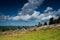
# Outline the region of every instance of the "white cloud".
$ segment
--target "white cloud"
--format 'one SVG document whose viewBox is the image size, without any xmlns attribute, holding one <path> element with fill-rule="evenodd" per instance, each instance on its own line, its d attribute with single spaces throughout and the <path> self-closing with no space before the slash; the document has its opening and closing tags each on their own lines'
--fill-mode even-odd
<svg viewBox="0 0 60 40">
<path fill-rule="evenodd" d="M 36 11 L 34 10 L 38 8 L 38 6 L 40 6 L 43 2 L 45 0 L 28 0 L 28 2 L 23 5 L 25 6 L 23 6 L 21 11 L 19 12 L 17 16 L 10 16 L 12 17 L 8 16 L 4 16 L 6 15 L 0 16 L 0 20 L 19 20 L 28 21 L 33 19 L 37 21 L 39 20 L 40 21 L 44 20 L 48 20 L 52 17 L 54 17 L 54 19 L 58 18 L 59 15 L 60 17 L 60 10 L 59 8 L 56 12 L 52 7 L 47 7 L 46 10 L 43 11 L 43 13 L 38 12 L 40 11 Z"/>
<path fill-rule="evenodd" d="M 20 20 L 20 17 L 18 16 L 14 16 L 16 17 L 11 17 L 11 20 Z"/>
<path fill-rule="evenodd" d="M 21 15 L 21 13 L 19 13 L 19 15 L 13 17 L 9 17 L 9 20 L 19 20 L 28 21 L 32 19 L 32 18 L 37 19 L 38 15 L 39 17 L 40 12 L 34 11 L 35 12 L 31 15 L 27 14 L 25 15 Z"/>
<path fill-rule="evenodd" d="M 0 16 L 0 20 L 19 20 L 28 21 L 32 19 L 39 21 L 37 20 L 41 21 L 44 20 L 48 20 L 52 17 L 54 17 L 54 19 L 58 18 L 59 15 L 60 17 L 60 9 L 59 9 L 56 11 L 54 10 L 42 13 L 41 13 L 38 11 L 34 11 L 32 15 L 28 14 L 24 15 L 21 14 L 23 13 L 20 13 L 16 16 L 12 17 L 14 16 L 11 17 L 7 16 L 2 15 L 4 16 Z M 48 8 L 48 7 L 47 6 L 47 8 Z"/>
<path fill-rule="evenodd" d="M 28 21 L 31 17 L 31 16 L 27 14 L 28 15 L 19 15 L 12 17 L 10 17 L 10 20 L 19 20 Z"/>
<path fill-rule="evenodd" d="M 8 16 L 4 16 L 6 15 L 0 16 L 0 20 L 19 20 L 28 21 L 33 19 L 39 21 L 37 20 L 41 21 L 44 20 L 48 20 L 52 17 L 54 17 L 54 19 L 58 18 L 59 15 L 60 17 L 60 9 L 56 10 L 58 11 L 55 10 L 51 7 L 47 7 L 46 10 L 43 11 L 43 13 L 38 12 L 40 11 L 35 11 L 36 8 L 41 5 L 44 0 L 28 0 L 28 3 L 25 3 L 23 7 L 22 8 L 22 9 L 18 14 L 17 16 L 10 16 L 12 17 Z"/>
<path fill-rule="evenodd" d="M 32 17 L 36 18 L 37 22 L 39 20 L 40 21 L 44 20 L 48 20 L 52 17 L 55 19 L 59 18 L 57 17 L 60 16 L 60 9 L 59 9 L 56 11 L 52 9 L 54 8 L 48 7 L 46 8 L 47 12 L 41 13 L 37 12 L 37 10 L 34 14 L 33 12 L 34 16 Z M 45 11 L 45 10 L 44 9 L 44 11 Z"/>
<path fill-rule="evenodd" d="M 26 21 L 28 21 L 31 17 L 31 16 L 27 14 L 28 15 L 24 15 L 20 16 L 20 19 Z"/>
<path fill-rule="evenodd" d="M 34 11 L 35 12 L 31 15 L 32 17 L 33 18 L 37 18 L 40 14 L 40 12 Z"/>
<path fill-rule="evenodd" d="M 1 15 L 0 17 L 0 21 L 3 21 L 8 20 L 9 16 Z"/>
<path fill-rule="evenodd" d="M 59 10 L 55 12 L 55 14 L 56 16 L 60 16 L 60 9 L 57 9 Z"/>
<path fill-rule="evenodd" d="M 44 0 L 28 0 L 28 2 L 24 4 L 24 6 L 22 8 L 21 13 L 26 15 L 27 14 L 33 14 L 33 12 L 34 12 L 37 7 L 38 9 L 38 6 L 40 6 Z"/>
<path fill-rule="evenodd" d="M 49 7 L 48 6 L 44 12 L 48 12 L 53 10 L 53 8 Z"/>
</svg>

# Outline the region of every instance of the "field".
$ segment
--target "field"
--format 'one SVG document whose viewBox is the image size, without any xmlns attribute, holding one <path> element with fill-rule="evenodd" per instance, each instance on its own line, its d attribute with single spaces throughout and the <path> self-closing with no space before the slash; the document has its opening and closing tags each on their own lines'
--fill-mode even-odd
<svg viewBox="0 0 60 40">
<path fill-rule="evenodd" d="M 15 34 L 7 35 L 9 34 L 5 35 L 0 35 L 0 40 L 60 40 L 60 28 L 55 28 L 57 29 L 48 29 L 37 31 L 33 31 L 20 34 Z"/>
</svg>

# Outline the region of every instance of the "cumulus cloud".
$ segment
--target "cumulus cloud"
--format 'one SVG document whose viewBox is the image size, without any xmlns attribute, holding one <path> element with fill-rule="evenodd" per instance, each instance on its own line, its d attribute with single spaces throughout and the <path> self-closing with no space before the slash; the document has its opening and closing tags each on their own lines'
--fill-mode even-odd
<svg viewBox="0 0 60 40">
<path fill-rule="evenodd" d="M 15 16 L 14 17 L 12 16 L 12 17 L 7 17 L 7 16 L 5 16 L 3 18 L 5 20 L 5 19 L 8 19 L 8 20 L 25 20 L 25 21 L 31 19 L 33 17 L 33 18 L 38 15 L 35 13 L 35 9 L 38 8 L 38 6 L 40 6 L 43 3 L 44 0 L 28 0 L 28 2 L 24 4 L 24 5 L 21 10 L 20 13 L 19 12 L 17 16 Z M 37 12 L 37 13 L 39 13 Z M 30 15 L 30 14 L 32 14 Z M 36 15 L 35 14 L 36 14 Z M 39 15 L 39 14 L 38 14 Z M 1 17 L 2 18 L 2 17 Z"/>
<path fill-rule="evenodd" d="M 24 4 L 24 5 L 21 10 L 18 14 L 17 16 L 13 16 L 9 17 L 11 16 L 7 16 L 3 15 L 5 16 L 0 16 L 0 20 L 20 20 L 27 21 L 32 20 L 32 19 L 37 21 L 48 20 L 52 17 L 56 19 L 56 17 L 57 19 L 59 15 L 60 17 L 60 9 L 56 10 L 58 11 L 55 10 L 51 7 L 47 7 L 43 12 L 43 13 L 38 12 L 40 11 L 36 11 L 34 10 L 38 8 L 38 6 L 40 6 L 43 2 L 45 0 L 28 0 L 28 2 Z"/>
<path fill-rule="evenodd" d="M 42 13 L 41 13 L 37 15 L 37 12 L 34 14 L 38 16 L 35 16 L 37 21 L 39 20 L 40 21 L 45 20 L 49 20 L 52 16 L 55 20 L 56 19 L 60 16 L 60 9 L 57 10 L 57 11 L 50 7 L 48 7 L 43 11 L 47 11 Z"/>
<path fill-rule="evenodd" d="M 19 20 L 28 21 L 31 17 L 31 16 L 27 14 L 28 15 L 19 15 L 12 17 L 9 18 L 12 20 Z"/>
<path fill-rule="evenodd" d="M 41 13 L 37 11 L 33 11 L 35 12 L 31 15 L 32 17 L 33 18 L 37 18 L 40 14 Z"/>
<path fill-rule="evenodd" d="M 60 9 L 58 9 L 57 13 L 55 10 L 55 15 L 58 16 L 60 16 Z"/>
<path fill-rule="evenodd" d="M 53 10 L 54 9 L 50 7 L 46 7 L 48 8 L 43 12 L 48 12 Z"/>
<path fill-rule="evenodd" d="M 52 11 L 47 11 L 47 12 L 44 12 L 45 10 L 43 11 L 43 13 L 40 13 L 39 11 L 33 11 L 33 13 L 30 15 L 30 14 L 22 15 L 22 13 L 19 13 L 17 16 L 12 16 L 12 17 L 9 17 L 9 16 L 0 16 L 0 20 L 23 20 L 23 21 L 29 21 L 29 20 L 32 20 L 32 19 L 37 21 L 42 21 L 43 20 L 44 21 L 44 20 L 49 20 L 52 16 L 54 19 L 57 19 L 60 16 L 60 9 L 58 9 L 57 11 L 52 8 L 53 9 Z M 48 7 L 46 8 L 46 11 L 48 9 Z M 50 7 L 51 8 L 51 7 Z M 51 9 L 50 10 L 51 10 Z"/>
<path fill-rule="evenodd" d="M 28 21 L 31 17 L 31 16 L 27 14 L 28 15 L 24 15 L 20 16 L 20 19 L 26 21 Z"/>
<path fill-rule="evenodd" d="M 1 15 L 0 16 L 0 21 L 4 21 L 9 19 L 9 16 Z"/>
<path fill-rule="evenodd" d="M 45 0 L 28 0 L 28 2 L 24 4 L 24 6 L 22 8 L 21 13 L 24 15 L 29 14 L 31 14 L 35 11 L 36 7 L 37 9 L 39 5 L 40 6 L 43 2 Z"/>
<path fill-rule="evenodd" d="M 26 20 L 24 21 L 31 19 L 35 19 L 36 17 L 37 16 L 38 16 L 40 12 L 36 12 L 35 9 L 37 9 L 39 5 L 40 6 L 43 2 L 45 0 L 28 0 L 28 2 L 23 5 L 25 6 L 23 6 L 21 11 L 19 12 L 21 13 L 17 13 L 20 15 L 12 18 L 14 21 L 15 17 L 17 21 L 17 19 L 20 20 L 18 19 L 22 20 Z"/>
<path fill-rule="evenodd" d="M 49 9 L 50 10 L 52 11 L 49 11 L 41 13 L 39 11 L 35 11 L 31 14 L 33 15 L 25 14 L 27 15 L 19 15 L 18 17 L 18 21 L 20 19 L 21 20 L 28 21 L 33 19 L 39 21 L 37 20 L 41 21 L 44 20 L 48 20 L 52 17 L 55 19 L 59 17 L 56 15 L 60 15 L 60 10 L 58 9 L 57 11 Z M 47 6 L 46 11 L 48 8 Z M 50 8 L 51 8 L 51 7 L 50 6 Z M 53 9 L 53 8 L 52 7 L 52 9 Z M 45 11 L 45 10 L 44 9 L 44 11 Z M 16 19 L 17 19 L 17 18 L 16 17 Z"/>
</svg>

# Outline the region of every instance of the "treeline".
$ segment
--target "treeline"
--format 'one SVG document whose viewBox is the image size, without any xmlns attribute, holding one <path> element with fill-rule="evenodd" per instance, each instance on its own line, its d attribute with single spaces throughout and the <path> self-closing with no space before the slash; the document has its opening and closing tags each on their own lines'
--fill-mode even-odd
<svg viewBox="0 0 60 40">
<path fill-rule="evenodd" d="M 50 24 L 48 25 L 56 24 L 60 24 L 60 16 L 56 19 L 53 18 L 53 17 L 49 19 L 49 23 L 45 22 L 43 23 L 45 24 L 41 24 L 40 22 L 37 23 L 39 24 L 34 26 L 41 27 L 39 26 Z"/>
<path fill-rule="evenodd" d="M 50 18 L 49 22 L 50 26 L 52 24 L 60 24 L 60 17 L 59 17 L 56 19 L 55 20 L 52 16 L 52 18 Z"/>
<path fill-rule="evenodd" d="M 31 27 L 35 27 L 33 26 L 0 26 L 0 33 L 2 30 L 2 32 L 6 31 L 15 30 L 19 29 L 19 30 L 23 28 L 26 29 L 30 28 Z"/>
<path fill-rule="evenodd" d="M 15 30 L 17 28 L 14 26 L 0 26 L 0 31 L 4 31 Z"/>
</svg>

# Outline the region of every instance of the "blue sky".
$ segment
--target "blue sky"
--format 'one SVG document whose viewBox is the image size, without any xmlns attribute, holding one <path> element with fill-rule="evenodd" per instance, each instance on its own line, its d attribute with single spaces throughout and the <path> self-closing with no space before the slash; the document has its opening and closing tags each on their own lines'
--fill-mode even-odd
<svg viewBox="0 0 60 40">
<path fill-rule="evenodd" d="M 21 26 L 28 25 L 29 26 L 38 24 L 38 22 L 43 22 L 49 20 L 49 18 L 54 17 L 56 19 L 59 15 L 60 17 L 60 0 L 0 0 L 0 26 L 8 26 L 6 25 L 11 26 L 9 25 L 18 26 L 18 25 Z"/>
</svg>

